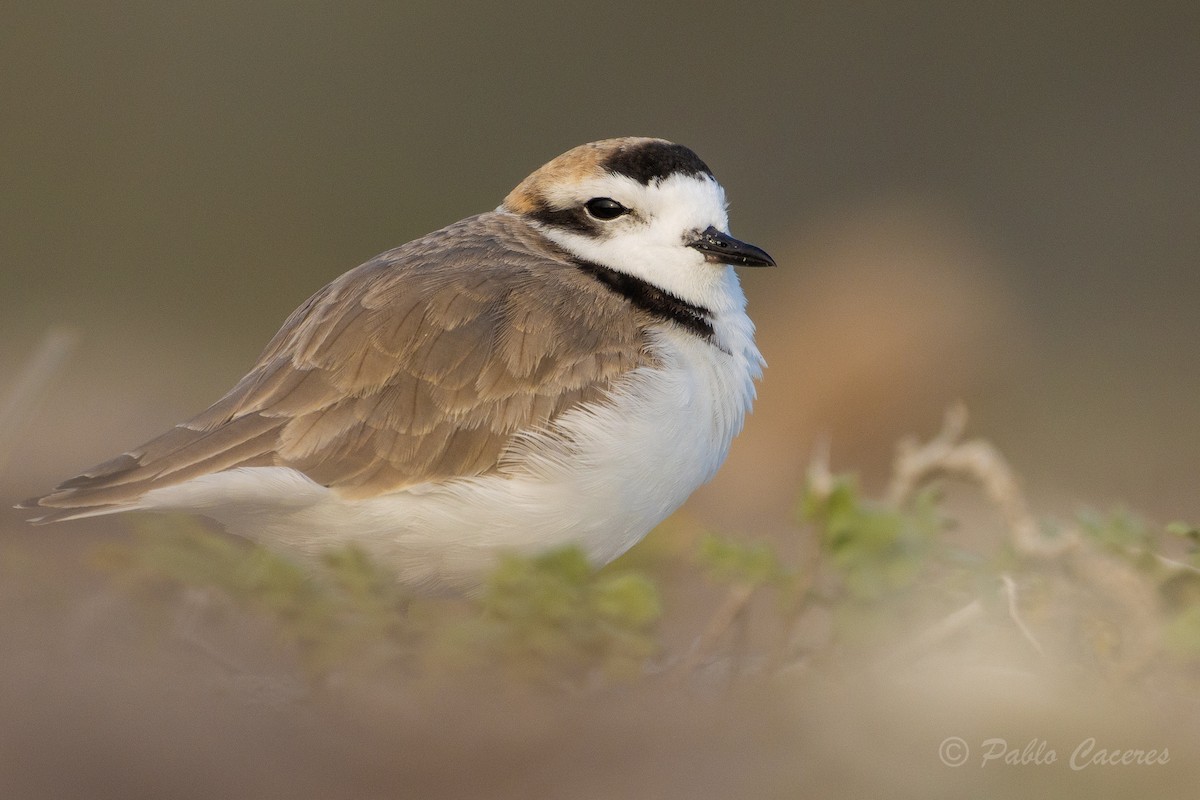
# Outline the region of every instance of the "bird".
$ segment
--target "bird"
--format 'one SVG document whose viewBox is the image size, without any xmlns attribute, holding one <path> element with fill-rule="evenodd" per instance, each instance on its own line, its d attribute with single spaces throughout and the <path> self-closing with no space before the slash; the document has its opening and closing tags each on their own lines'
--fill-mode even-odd
<svg viewBox="0 0 1200 800">
<path fill-rule="evenodd" d="M 229 532 L 306 559 L 336 547 L 357 546 L 409 586 L 477 592 L 500 555 L 576 546 L 596 565 L 607 563 L 635 544 L 717 472 L 751 408 L 764 365 L 735 268 L 776 266 L 768 252 L 730 236 L 725 191 L 695 151 L 661 138 L 624 137 L 582 144 L 551 160 L 520 182 L 494 211 L 474 215 L 376 256 L 330 282 L 291 314 L 244 378 L 209 408 L 162 434 L 17 506 L 39 512 L 30 522 L 45 523 L 129 511 L 188 511 L 212 518 Z"/>
</svg>

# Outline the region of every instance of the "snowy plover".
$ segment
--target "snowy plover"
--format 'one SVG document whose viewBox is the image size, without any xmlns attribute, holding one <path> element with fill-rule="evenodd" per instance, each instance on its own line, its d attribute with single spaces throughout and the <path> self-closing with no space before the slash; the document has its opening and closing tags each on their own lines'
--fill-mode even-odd
<svg viewBox="0 0 1200 800">
<path fill-rule="evenodd" d="M 495 211 L 473 216 L 377 256 L 333 281 L 293 312 L 246 377 L 212 407 L 149 442 L 81 474 L 22 506 L 43 512 L 33 521 L 48 522 L 134 510 L 189 510 L 215 518 L 233 533 L 306 553 L 353 542 L 396 570 L 403 581 L 472 589 L 500 550 L 533 551 L 575 542 L 598 564 L 611 560 L 634 544 L 717 471 L 752 402 L 763 363 L 733 266 L 773 266 L 767 252 L 729 236 L 724 190 L 692 150 L 660 139 L 622 138 L 582 145 L 554 159 L 521 182 Z"/>
</svg>

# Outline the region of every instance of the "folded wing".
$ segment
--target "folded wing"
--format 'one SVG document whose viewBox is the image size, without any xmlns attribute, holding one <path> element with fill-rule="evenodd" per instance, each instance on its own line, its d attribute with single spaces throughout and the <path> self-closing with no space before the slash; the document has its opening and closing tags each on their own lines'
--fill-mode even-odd
<svg viewBox="0 0 1200 800">
<path fill-rule="evenodd" d="M 650 360 L 641 323 L 616 296 L 588 278 L 517 216 L 496 212 L 471 218 L 384 254 L 333 281 L 293 313 L 250 371 L 230 392 L 201 414 L 135 449 L 99 465 L 22 506 L 44 511 L 38 522 L 134 509 L 145 492 L 235 467 L 286 466 L 350 497 L 367 497 L 454 477 L 482 475 L 499 469 L 502 454 L 518 432 L 543 428 L 573 405 L 602 401 L 616 378 Z"/>
</svg>

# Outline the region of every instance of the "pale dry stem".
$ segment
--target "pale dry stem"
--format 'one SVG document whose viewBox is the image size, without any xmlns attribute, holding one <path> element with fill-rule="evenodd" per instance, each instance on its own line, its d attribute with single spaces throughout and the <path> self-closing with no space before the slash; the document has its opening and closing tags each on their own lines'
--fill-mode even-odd
<svg viewBox="0 0 1200 800">
<path fill-rule="evenodd" d="M 1040 643 L 1025 623 L 1020 612 L 1016 583 L 1010 575 L 1006 573 L 1001 575 L 1001 579 L 1007 601 L 1009 616 L 1018 629 L 1039 655 L 1044 655 L 1044 651 Z"/>
<path fill-rule="evenodd" d="M 11 455 L 13 446 L 33 412 L 53 381 L 77 346 L 80 338 L 77 330 L 67 327 L 53 327 L 45 333 L 32 354 L 18 374 L 0 406 L 0 473 L 4 469 Z"/>
<path fill-rule="evenodd" d="M 1032 513 L 1013 469 L 994 446 L 982 439 L 961 441 L 967 425 L 967 409 L 959 402 L 948 409 L 940 432 L 923 444 L 910 436 L 899 444 L 885 498 L 888 505 L 899 509 L 932 479 L 944 475 L 960 477 L 979 487 L 1004 520 L 1013 549 L 1021 559 L 1057 566 L 1101 597 L 1121 623 L 1121 630 L 1128 632 L 1121 642 L 1120 658 L 1114 669 L 1117 677 L 1129 678 L 1148 665 L 1159 651 L 1156 589 L 1128 560 L 1088 547 L 1079 525 L 1066 525 L 1053 538 L 1044 534 Z M 679 674 L 686 677 L 711 653 L 731 626 L 743 615 L 758 586 L 734 585 L 681 666 Z M 880 663 L 890 665 L 917 657 L 970 626 L 984 615 L 984 605 L 977 598 L 924 630 Z M 807 472 L 807 490 L 818 497 L 829 496 L 837 483 L 830 468 L 828 440 L 818 442 Z M 1007 573 L 1000 577 L 1010 620 L 1036 653 L 1044 654 L 1044 647 L 1022 617 L 1016 582 Z M 1200 571 L 1191 565 L 1156 555 L 1163 567 L 1178 571 Z M 784 661 L 777 657 L 773 663 L 778 668 Z"/>
<path fill-rule="evenodd" d="M 751 584 L 735 584 L 729 588 L 721 604 L 716 611 L 702 634 L 680 664 L 678 674 L 685 681 L 707 657 L 715 650 L 718 643 L 728 630 L 744 613 L 751 598 L 758 587 Z"/>
<path fill-rule="evenodd" d="M 954 611 L 925 629 L 878 661 L 874 666 L 875 670 L 889 671 L 898 665 L 907 663 L 927 653 L 950 639 L 957 634 L 968 629 L 972 624 L 984 618 L 985 609 L 981 601 L 976 599 Z"/>
<path fill-rule="evenodd" d="M 1008 526 L 1014 546 L 1020 555 L 1029 557 L 1056 558 L 1079 544 L 1073 537 L 1048 538 L 1042 535 L 1025 499 L 1014 471 L 992 444 L 980 439 L 960 442 L 966 426 L 967 414 L 964 404 L 956 403 L 947 410 L 942 430 L 926 444 L 918 444 L 912 437 L 902 440 L 898 448 L 893 470 L 893 477 L 886 494 L 886 501 L 895 508 L 909 500 L 923 483 L 940 474 L 959 475 L 978 484 L 1000 512 Z"/>
<path fill-rule="evenodd" d="M 1157 653 L 1157 597 L 1154 587 L 1126 560 L 1085 547 L 1083 532 L 1074 524 L 1066 527 L 1052 539 L 1042 534 L 1029 508 L 1014 471 L 994 447 L 984 440 L 960 441 L 968 419 L 965 407 L 960 403 L 949 408 L 941 431 L 924 445 L 909 437 L 899 445 L 892 480 L 886 495 L 888 503 L 899 505 L 910 500 L 925 482 L 939 475 L 956 475 L 977 483 L 1005 520 L 1014 549 L 1020 557 L 1058 564 L 1109 602 L 1123 621 L 1122 629 L 1131 633 L 1122 643 L 1122 656 L 1116 672 L 1127 678 L 1149 663 Z M 1019 614 L 1014 582 L 1005 574 L 1004 585 L 1011 620 L 1040 654 L 1043 649 Z M 1158 561 L 1169 568 L 1195 570 L 1192 566 L 1158 556 Z"/>
</svg>

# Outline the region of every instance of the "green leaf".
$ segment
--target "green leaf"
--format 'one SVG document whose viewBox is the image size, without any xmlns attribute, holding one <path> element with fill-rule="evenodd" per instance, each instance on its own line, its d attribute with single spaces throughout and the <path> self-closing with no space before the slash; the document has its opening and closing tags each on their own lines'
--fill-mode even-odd
<svg viewBox="0 0 1200 800">
<path fill-rule="evenodd" d="M 756 586 L 778 582 L 788 574 L 775 552 L 770 546 L 760 542 L 745 543 L 708 533 L 700 542 L 699 559 L 716 581 L 740 583 Z"/>
</svg>

